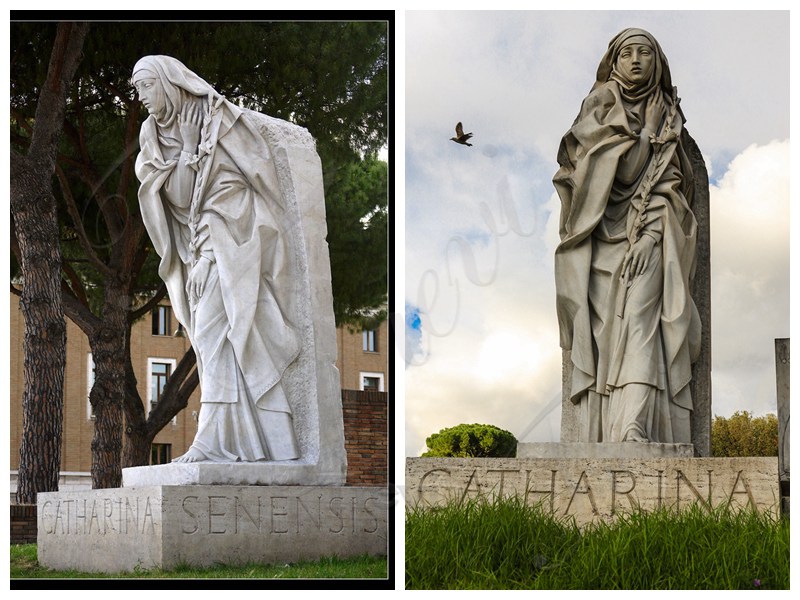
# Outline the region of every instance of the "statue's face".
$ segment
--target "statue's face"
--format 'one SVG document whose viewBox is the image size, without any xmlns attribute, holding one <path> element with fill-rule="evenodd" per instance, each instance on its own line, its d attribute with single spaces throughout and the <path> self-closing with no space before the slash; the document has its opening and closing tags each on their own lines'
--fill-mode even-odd
<svg viewBox="0 0 800 600">
<path fill-rule="evenodd" d="M 160 80 L 156 75 L 148 71 L 138 71 L 134 77 L 133 84 L 138 94 L 139 98 L 150 114 L 157 116 L 163 114 L 166 109 L 165 93 Z"/>
<path fill-rule="evenodd" d="M 643 44 L 631 44 L 622 48 L 617 57 L 617 70 L 629 81 L 633 83 L 638 83 L 648 80 L 653 68 L 654 54 L 652 48 Z"/>
</svg>

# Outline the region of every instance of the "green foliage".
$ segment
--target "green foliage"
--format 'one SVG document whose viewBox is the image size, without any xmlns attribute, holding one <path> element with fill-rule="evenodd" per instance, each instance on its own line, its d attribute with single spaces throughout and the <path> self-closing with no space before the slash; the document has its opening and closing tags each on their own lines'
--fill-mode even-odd
<svg viewBox="0 0 800 600">
<path fill-rule="evenodd" d="M 711 434 L 711 444 L 712 456 L 720 457 L 778 456 L 778 423 L 777 416 L 773 414 L 757 417 L 746 411 L 738 411 L 728 418 L 717 416 L 713 419 Z"/>
<path fill-rule="evenodd" d="M 163 579 L 314 579 L 385 579 L 388 575 L 386 556 L 363 556 L 345 559 L 335 558 L 323 558 L 317 561 L 307 561 L 289 565 L 272 565 L 254 564 L 239 566 L 220 565 L 208 568 L 180 566 L 168 571 L 157 569 L 150 570 L 138 569 L 130 573 L 109 574 L 51 570 L 39 565 L 37 558 L 37 548 L 35 544 L 11 545 L 10 560 L 11 564 L 10 575 L 11 579 L 57 578 L 62 579 L 108 578 Z"/>
<path fill-rule="evenodd" d="M 709 513 L 696 504 L 690 509 L 677 513 L 665 510 L 624 515 L 614 522 L 579 529 L 572 521 L 555 517 L 543 509 L 542 505 L 527 505 L 517 496 L 490 501 L 473 501 L 426 509 L 413 509 L 407 512 L 405 527 L 406 589 L 626 589 L 630 590 L 681 589 L 789 589 L 789 521 L 750 511 L 730 511 L 720 508 Z"/>
<path fill-rule="evenodd" d="M 491 425 L 475 424 L 462 424 L 454 427 L 443 429 L 427 438 L 426 444 L 429 450 L 422 454 L 423 457 L 512 457 L 516 455 L 517 440 L 513 434 Z"/>
<path fill-rule="evenodd" d="M 326 193 L 327 220 L 334 302 L 334 312 L 337 317 L 337 324 L 358 324 L 367 327 L 376 325 L 370 321 L 379 321 L 386 317 L 385 305 L 387 294 L 388 198 L 388 164 L 371 156 L 359 162 L 350 163 L 338 172 Z"/>
</svg>

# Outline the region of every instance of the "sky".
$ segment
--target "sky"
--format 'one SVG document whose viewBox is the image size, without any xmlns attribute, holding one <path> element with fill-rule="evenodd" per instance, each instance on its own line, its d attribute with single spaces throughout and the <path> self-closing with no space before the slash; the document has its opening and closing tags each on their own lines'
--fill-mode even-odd
<svg viewBox="0 0 800 600">
<path fill-rule="evenodd" d="M 404 65 L 404 167 L 403 305 L 405 312 L 404 352 L 405 456 L 417 456 L 425 450 L 425 437 L 460 423 L 488 423 L 513 432 L 521 442 L 559 441 L 561 362 L 555 307 L 553 255 L 558 238 L 559 201 L 552 184 L 559 141 L 573 121 L 611 38 L 626 27 L 643 27 L 657 38 L 668 60 L 689 131 L 704 154 L 710 179 L 712 298 L 712 415 L 729 416 L 740 409 L 759 415 L 776 411 L 774 339 L 789 336 L 789 11 L 606 11 L 454 12 L 412 11 L 405 14 Z M 457 120 L 473 135 L 471 148 L 450 142 Z"/>
</svg>

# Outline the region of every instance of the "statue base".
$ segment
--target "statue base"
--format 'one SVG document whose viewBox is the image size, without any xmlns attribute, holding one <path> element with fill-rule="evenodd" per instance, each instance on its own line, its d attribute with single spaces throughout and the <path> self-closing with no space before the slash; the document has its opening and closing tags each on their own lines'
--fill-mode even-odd
<svg viewBox="0 0 800 600">
<path fill-rule="evenodd" d="M 311 464 L 298 461 L 251 462 L 231 462 L 227 463 L 213 462 L 174 463 L 159 465 L 123 468 L 123 488 L 134 487 L 178 485 L 284 485 L 339 486 L 344 485 L 346 478 L 346 463 Z"/>
<path fill-rule="evenodd" d="M 767 513 L 777 518 L 780 512 L 777 457 L 687 458 L 681 457 L 659 458 L 431 458 L 406 458 L 406 505 L 410 508 L 422 508 L 481 501 L 514 495 L 528 505 L 537 505 L 556 518 L 572 520 L 580 527 L 601 521 L 609 522 L 624 514 L 637 510 L 651 511 L 660 509 L 681 510 L 697 505 L 708 512 L 721 505 L 733 510 L 744 509 Z"/>
<path fill-rule="evenodd" d="M 560 443 L 520 443 L 517 447 L 517 458 L 586 458 L 590 459 L 603 458 L 643 459 L 660 458 L 690 458 L 694 456 L 694 445 L 686 443 L 677 444 L 630 442 L 606 442 L 600 443 L 578 442 L 564 442 Z"/>
<path fill-rule="evenodd" d="M 137 488 L 114 488 L 75 492 L 38 493 L 38 559 L 40 564 L 52 569 L 110 573 L 129 572 L 138 569 L 170 569 L 182 564 L 201 567 L 223 564 L 230 565 L 288 563 L 334 556 L 387 555 L 388 494 L 386 488 L 298 486 L 163 485 Z"/>
</svg>

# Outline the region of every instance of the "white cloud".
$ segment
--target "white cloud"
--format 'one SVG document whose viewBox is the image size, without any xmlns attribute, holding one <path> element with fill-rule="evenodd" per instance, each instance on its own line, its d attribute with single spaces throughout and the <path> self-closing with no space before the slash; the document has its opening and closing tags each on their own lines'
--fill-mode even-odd
<svg viewBox="0 0 800 600">
<path fill-rule="evenodd" d="M 714 413 L 729 417 L 735 410 L 748 410 L 758 413 L 775 410 L 775 382 L 774 339 L 789 336 L 789 141 L 776 141 L 763 146 L 751 145 L 734 159 L 717 186 L 711 186 L 712 296 L 712 404 Z"/>
</svg>

